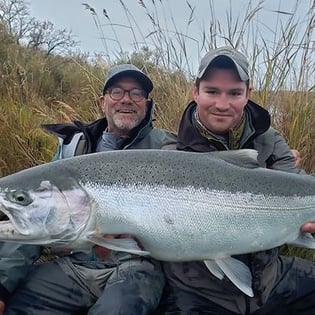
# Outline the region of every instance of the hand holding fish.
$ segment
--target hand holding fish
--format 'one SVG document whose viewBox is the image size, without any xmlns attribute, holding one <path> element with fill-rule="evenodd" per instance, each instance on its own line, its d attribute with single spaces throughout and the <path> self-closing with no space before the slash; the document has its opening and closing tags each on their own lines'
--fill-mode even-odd
<svg viewBox="0 0 315 315">
<path fill-rule="evenodd" d="M 106 258 L 110 255 L 111 251 L 110 249 L 97 245 L 94 248 L 94 252 L 97 257 L 101 259 L 105 259 Z M 116 238 L 116 235 L 114 234 L 106 234 L 103 236 L 109 239 L 113 239 Z"/>
<path fill-rule="evenodd" d="M 2 301 L 0 301 L 0 315 L 3 315 L 4 313 L 5 307 L 5 303 Z"/>
<path fill-rule="evenodd" d="M 308 222 L 304 224 L 303 224 L 301 228 L 301 231 L 307 233 L 315 233 L 315 222 Z"/>
<path fill-rule="evenodd" d="M 107 259 L 110 254 L 112 250 L 104 247 L 102 246 L 96 245 L 94 248 L 94 252 L 97 257 L 101 259 Z M 141 248 L 142 248 L 141 244 L 134 238 L 132 237 L 128 234 L 104 234 L 104 238 L 108 240 L 109 239 L 123 239 L 130 238 L 136 241 Z M 1 311 L 1 307 L 0 309 Z M 0 314 L 1 315 L 1 312 Z"/>
</svg>

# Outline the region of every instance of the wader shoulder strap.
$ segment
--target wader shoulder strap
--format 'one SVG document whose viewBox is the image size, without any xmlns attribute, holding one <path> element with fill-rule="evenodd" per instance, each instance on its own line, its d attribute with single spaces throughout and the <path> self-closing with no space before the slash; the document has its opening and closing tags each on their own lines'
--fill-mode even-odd
<svg viewBox="0 0 315 315">
<path fill-rule="evenodd" d="M 66 158 L 84 154 L 86 143 L 86 141 L 82 132 L 80 132 L 75 134 L 69 144 L 64 144 L 62 140 L 62 139 L 59 138 L 59 142 L 60 148 L 59 158 Z"/>
</svg>

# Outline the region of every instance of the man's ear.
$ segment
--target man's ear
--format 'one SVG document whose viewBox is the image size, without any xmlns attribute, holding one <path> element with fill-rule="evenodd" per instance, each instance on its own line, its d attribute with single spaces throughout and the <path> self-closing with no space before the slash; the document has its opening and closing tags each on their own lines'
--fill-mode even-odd
<svg viewBox="0 0 315 315">
<path fill-rule="evenodd" d="M 199 90 L 197 86 L 195 85 L 194 84 L 193 91 L 193 98 L 195 102 L 196 102 L 199 95 Z"/>
<path fill-rule="evenodd" d="M 252 94 L 253 89 L 250 85 L 249 88 L 247 90 L 247 96 L 246 94 L 247 98 L 250 98 L 251 92 Z"/>
<path fill-rule="evenodd" d="M 146 101 L 146 106 L 147 110 L 148 110 L 150 103 L 151 105 L 152 99 L 153 98 L 148 97 Z"/>
<path fill-rule="evenodd" d="M 99 97 L 98 102 L 103 112 L 104 112 L 105 106 L 105 98 L 103 95 Z"/>
</svg>

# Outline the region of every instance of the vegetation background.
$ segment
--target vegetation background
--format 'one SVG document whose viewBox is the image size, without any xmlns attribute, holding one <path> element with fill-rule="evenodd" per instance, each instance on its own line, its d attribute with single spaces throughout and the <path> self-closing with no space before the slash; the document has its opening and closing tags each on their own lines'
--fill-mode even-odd
<svg viewBox="0 0 315 315">
<path fill-rule="evenodd" d="M 194 76 L 189 66 L 187 41 L 197 41 L 201 55 L 211 48 L 224 44 L 242 50 L 249 58 L 252 65 L 252 83 L 255 89 L 251 98 L 272 112 L 273 124 L 283 135 L 291 147 L 300 150 L 302 157 L 302 165 L 309 172 L 315 172 L 315 43 L 314 39 L 315 21 L 315 2 L 309 0 L 309 10 L 306 16 L 300 17 L 296 13 L 301 1 L 296 1 L 295 8 L 287 12 L 281 11 L 275 12 L 276 29 L 268 28 L 268 21 L 257 22 L 257 18 L 264 5 L 264 1 L 248 1 L 248 7 L 241 16 L 234 16 L 231 8 L 226 8 L 226 20 L 217 20 L 212 1 L 209 0 L 209 21 L 195 38 L 179 31 L 171 12 L 168 27 L 161 24 L 165 17 L 157 14 L 157 6 L 164 6 L 163 12 L 167 12 L 167 0 L 136 1 L 142 7 L 144 14 L 152 23 L 152 31 L 148 34 L 137 37 L 139 26 L 128 8 L 128 2 L 120 0 L 122 13 L 128 17 L 129 24 L 125 26 L 132 32 L 134 40 L 134 50 L 130 52 L 122 51 L 115 21 L 111 20 L 105 8 L 99 13 L 87 3 L 83 4 L 82 10 L 88 10 L 103 43 L 105 54 L 92 56 L 75 51 L 77 43 L 71 33 L 66 30 L 58 30 L 50 21 L 40 22 L 29 15 L 28 3 L 23 0 L 0 0 L 0 164 L 0 176 L 49 161 L 54 154 L 57 144 L 56 139 L 42 130 L 40 126 L 45 123 L 69 122 L 73 120 L 93 121 L 101 116 L 97 101 L 102 88 L 104 78 L 109 67 L 118 63 L 130 62 L 138 66 L 152 78 L 155 88 L 152 95 L 156 103 L 155 116 L 157 126 L 176 131 L 181 114 L 191 98 L 191 93 Z M 110 41 L 104 37 L 104 21 L 111 27 L 117 49 L 114 53 L 110 51 Z M 189 8 L 186 31 L 197 18 L 193 5 L 187 0 L 182 3 Z M 266 31 L 272 40 L 266 40 Z"/>
</svg>

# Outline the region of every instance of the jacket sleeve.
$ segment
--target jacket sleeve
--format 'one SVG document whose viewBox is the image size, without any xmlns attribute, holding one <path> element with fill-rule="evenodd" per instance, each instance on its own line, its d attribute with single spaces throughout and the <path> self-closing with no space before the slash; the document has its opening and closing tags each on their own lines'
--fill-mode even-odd
<svg viewBox="0 0 315 315">
<path fill-rule="evenodd" d="M 295 165 L 295 159 L 292 153 L 290 148 L 278 131 L 272 129 L 274 141 L 273 142 L 273 149 L 271 154 L 267 161 L 267 167 L 273 169 L 292 173 L 305 174 L 307 173 L 303 170 Z"/>
<path fill-rule="evenodd" d="M 36 259 L 40 256 L 41 250 L 41 246 L 19 244 L 6 242 L 0 242 L 0 300 L 5 301 L 9 296 L 12 291 L 17 287 L 20 282 L 27 274 L 29 268 Z"/>
</svg>

